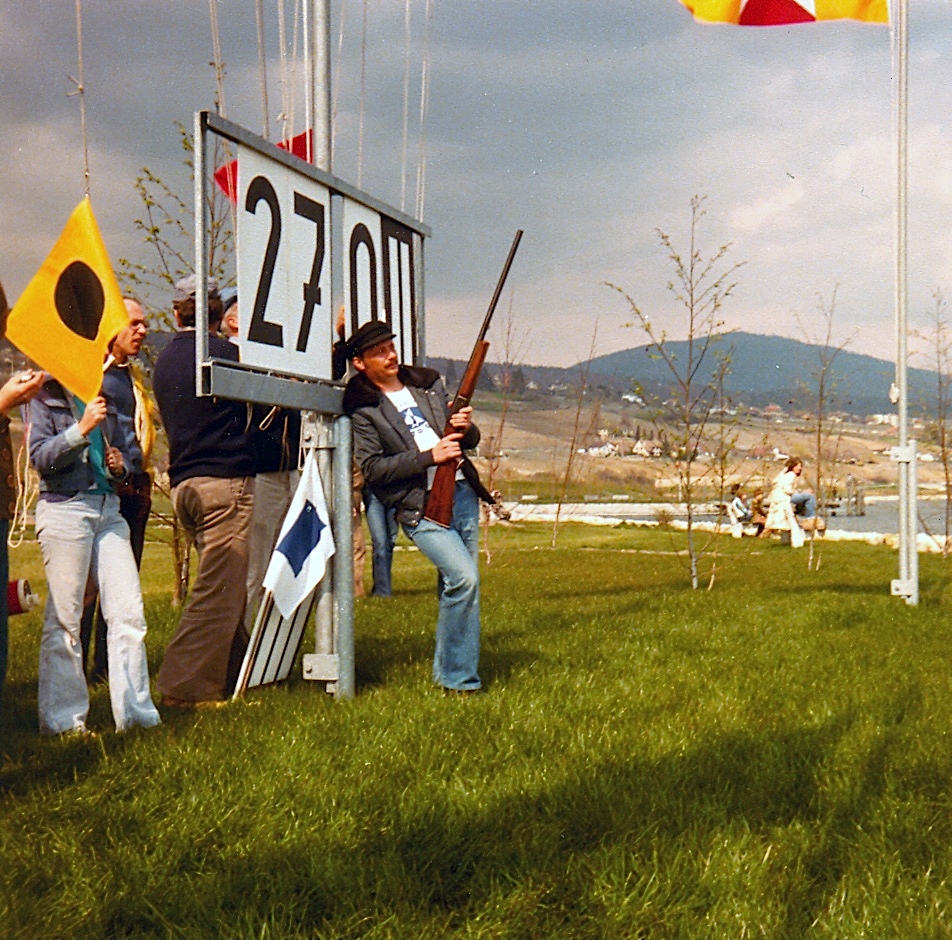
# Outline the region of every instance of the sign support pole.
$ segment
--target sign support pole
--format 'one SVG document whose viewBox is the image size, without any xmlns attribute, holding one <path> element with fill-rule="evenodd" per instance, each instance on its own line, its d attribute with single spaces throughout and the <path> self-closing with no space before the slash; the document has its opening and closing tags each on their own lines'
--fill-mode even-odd
<svg viewBox="0 0 952 940">
<path fill-rule="evenodd" d="M 899 0 L 891 4 L 896 20 L 897 80 L 897 214 L 895 294 L 896 324 L 896 380 L 892 396 L 897 404 L 899 442 L 893 457 L 898 462 L 899 532 L 899 577 L 891 582 L 891 594 L 904 598 L 909 605 L 918 605 L 919 585 L 918 581 L 916 443 L 909 440 L 907 363 L 908 357 L 907 314 L 908 251 L 907 238 L 908 172 L 908 0 Z"/>
<path fill-rule="evenodd" d="M 315 620 L 316 655 L 334 654 L 338 665 L 337 681 L 328 681 L 327 690 L 340 699 L 350 699 L 355 695 L 353 563 L 353 502 L 351 430 L 349 419 L 344 416 L 333 419 L 327 415 L 310 414 L 317 440 L 309 445 L 317 448 L 318 466 L 322 485 L 332 507 L 333 529 L 337 548 L 334 563 L 327 571 L 318 589 Z M 309 5 L 310 21 L 307 44 L 309 51 L 308 85 L 306 93 L 309 126 L 313 129 L 314 151 L 312 158 L 313 165 L 328 172 L 332 171 L 330 0 L 311 0 Z"/>
</svg>

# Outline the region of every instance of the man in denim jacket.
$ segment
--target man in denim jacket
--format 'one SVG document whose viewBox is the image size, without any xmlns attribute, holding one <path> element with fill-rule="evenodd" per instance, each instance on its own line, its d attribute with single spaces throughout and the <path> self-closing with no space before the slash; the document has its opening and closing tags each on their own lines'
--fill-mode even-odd
<svg viewBox="0 0 952 940">
<path fill-rule="evenodd" d="M 449 410 L 446 392 L 438 373 L 431 369 L 400 365 L 392 339 L 393 333 L 383 322 L 373 321 L 357 329 L 348 342 L 348 351 L 357 374 L 346 384 L 344 410 L 353 417 L 354 454 L 366 482 L 387 509 L 393 509 L 407 536 L 438 569 L 439 607 L 432 679 L 449 692 L 474 692 L 482 686 L 478 671 L 480 631 L 478 550 L 478 499 L 488 497 L 463 449 L 475 447 L 480 437 L 469 406 L 460 410 L 448 421 L 454 430 L 444 435 Z M 447 529 L 422 517 L 436 465 L 450 462 L 459 463 L 451 527 Z"/>
</svg>

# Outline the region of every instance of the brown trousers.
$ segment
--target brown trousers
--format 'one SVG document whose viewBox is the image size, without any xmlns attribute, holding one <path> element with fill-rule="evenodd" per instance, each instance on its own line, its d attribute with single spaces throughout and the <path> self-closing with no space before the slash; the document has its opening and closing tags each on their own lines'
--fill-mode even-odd
<svg viewBox="0 0 952 940">
<path fill-rule="evenodd" d="M 198 556 L 198 569 L 177 630 L 169 644 L 157 678 L 157 688 L 163 696 L 190 702 L 225 699 L 233 692 L 248 642 L 248 635 L 244 627 L 245 589 L 248 565 L 248 541 L 253 510 L 254 477 L 225 478 L 195 477 L 182 482 L 172 490 L 173 505 L 180 523 L 195 540 Z"/>
</svg>

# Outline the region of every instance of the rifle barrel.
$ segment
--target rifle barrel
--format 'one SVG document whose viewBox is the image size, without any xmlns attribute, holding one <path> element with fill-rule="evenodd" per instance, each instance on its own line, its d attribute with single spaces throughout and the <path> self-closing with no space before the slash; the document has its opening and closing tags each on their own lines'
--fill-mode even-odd
<svg viewBox="0 0 952 940">
<path fill-rule="evenodd" d="M 477 344 L 485 339 L 494 312 L 499 300 L 524 231 L 520 228 L 516 233 L 506 261 L 497 284 L 496 288 L 480 331 L 478 335 Z"/>
</svg>

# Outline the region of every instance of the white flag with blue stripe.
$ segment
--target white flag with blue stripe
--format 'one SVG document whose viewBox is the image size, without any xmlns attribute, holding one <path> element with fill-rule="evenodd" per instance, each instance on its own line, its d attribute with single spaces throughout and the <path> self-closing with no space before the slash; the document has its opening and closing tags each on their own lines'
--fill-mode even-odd
<svg viewBox="0 0 952 940">
<path fill-rule="evenodd" d="M 285 618 L 289 618 L 322 579 L 328 561 L 336 551 L 327 507 L 313 449 L 307 456 L 298 487 L 289 508 L 263 581 L 264 588 L 272 593 L 274 603 Z"/>
</svg>

